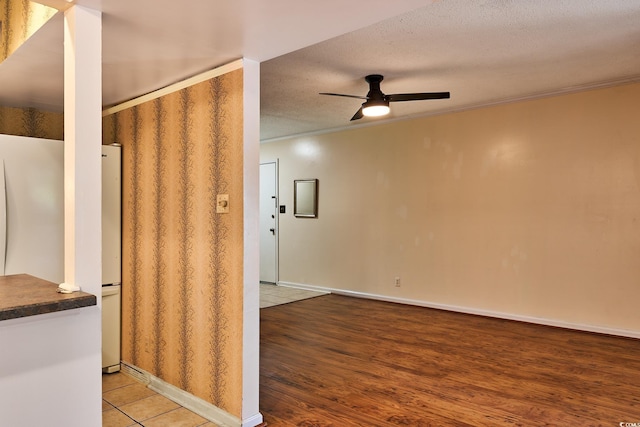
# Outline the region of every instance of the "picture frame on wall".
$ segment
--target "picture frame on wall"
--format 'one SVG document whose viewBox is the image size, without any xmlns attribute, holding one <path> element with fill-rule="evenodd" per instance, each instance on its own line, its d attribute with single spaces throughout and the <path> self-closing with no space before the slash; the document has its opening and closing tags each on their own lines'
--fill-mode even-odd
<svg viewBox="0 0 640 427">
<path fill-rule="evenodd" d="M 301 218 L 318 218 L 318 179 L 302 179 L 300 180 L 294 180 L 294 216 Z"/>
</svg>

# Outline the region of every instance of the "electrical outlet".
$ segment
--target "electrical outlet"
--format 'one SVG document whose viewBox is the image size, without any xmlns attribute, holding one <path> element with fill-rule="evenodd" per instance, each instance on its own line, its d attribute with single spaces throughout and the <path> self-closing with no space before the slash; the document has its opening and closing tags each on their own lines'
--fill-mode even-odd
<svg viewBox="0 0 640 427">
<path fill-rule="evenodd" d="M 394 282 L 394 283 L 396 287 L 400 287 L 401 283 L 400 285 L 400 277 L 398 276 L 396 276 Z"/>
</svg>

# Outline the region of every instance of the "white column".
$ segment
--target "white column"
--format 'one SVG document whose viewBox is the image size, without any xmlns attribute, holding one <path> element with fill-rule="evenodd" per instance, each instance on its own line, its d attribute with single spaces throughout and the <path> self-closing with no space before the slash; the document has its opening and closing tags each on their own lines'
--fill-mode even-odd
<svg viewBox="0 0 640 427">
<path fill-rule="evenodd" d="M 64 86 L 64 134 L 65 230 L 65 283 L 60 286 L 65 291 L 71 292 L 81 290 L 98 296 L 99 306 L 101 302 L 101 187 L 102 92 L 101 55 L 101 12 L 78 6 L 73 6 L 65 12 L 64 41 L 65 45 L 64 54 L 65 79 Z"/>
<path fill-rule="evenodd" d="M 243 110 L 244 132 L 243 166 L 244 258 L 243 275 L 244 279 L 243 342 L 243 365 L 242 374 L 243 384 L 242 427 L 252 427 L 263 423 L 263 418 L 259 411 L 259 345 L 260 341 L 259 320 L 259 185 L 259 156 L 260 142 L 259 138 L 260 116 L 260 64 L 255 60 L 243 59 L 243 89 L 244 103 Z"/>
</svg>

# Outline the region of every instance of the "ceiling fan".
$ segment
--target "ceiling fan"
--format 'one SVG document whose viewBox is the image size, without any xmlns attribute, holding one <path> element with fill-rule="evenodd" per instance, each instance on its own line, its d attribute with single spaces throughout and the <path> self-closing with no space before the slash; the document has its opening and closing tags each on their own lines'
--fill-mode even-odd
<svg viewBox="0 0 640 427">
<path fill-rule="evenodd" d="M 370 117 L 382 116 L 388 114 L 390 110 L 389 105 L 390 102 L 396 102 L 422 100 L 437 99 L 446 99 L 450 98 L 450 92 L 444 92 L 418 93 L 394 94 L 386 95 L 380 90 L 380 83 L 383 79 L 383 75 L 373 74 L 365 77 L 365 79 L 369 84 L 369 91 L 366 96 L 361 96 L 332 93 L 320 93 L 320 95 L 340 96 L 366 100 L 351 119 L 351 121 L 358 120 L 365 116 Z"/>
</svg>

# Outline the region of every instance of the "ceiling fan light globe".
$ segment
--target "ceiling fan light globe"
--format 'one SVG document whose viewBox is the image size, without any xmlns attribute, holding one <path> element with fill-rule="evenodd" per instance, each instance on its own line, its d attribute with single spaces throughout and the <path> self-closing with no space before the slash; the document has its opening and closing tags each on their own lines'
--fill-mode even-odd
<svg viewBox="0 0 640 427">
<path fill-rule="evenodd" d="M 363 107 L 362 112 L 364 116 L 371 117 L 378 117 L 383 116 L 389 113 L 390 109 L 388 105 L 370 105 L 372 106 L 367 106 Z"/>
</svg>

